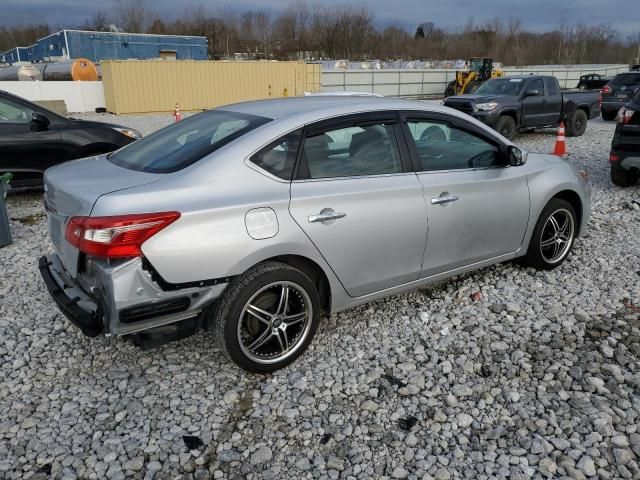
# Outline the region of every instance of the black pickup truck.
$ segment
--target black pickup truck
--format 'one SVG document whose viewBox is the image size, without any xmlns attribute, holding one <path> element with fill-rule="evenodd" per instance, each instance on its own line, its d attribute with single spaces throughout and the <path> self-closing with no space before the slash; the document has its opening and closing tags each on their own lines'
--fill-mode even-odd
<svg viewBox="0 0 640 480">
<path fill-rule="evenodd" d="M 476 118 L 510 139 L 514 139 L 518 132 L 531 131 L 537 128 L 557 127 L 564 121 L 567 136 L 580 136 L 585 132 L 588 119 L 597 117 L 600 113 L 599 92 L 562 92 L 557 79 L 552 76 L 531 75 L 495 78 L 484 83 L 474 94 L 454 96 L 445 99 L 444 105 L 466 113 Z"/>
</svg>

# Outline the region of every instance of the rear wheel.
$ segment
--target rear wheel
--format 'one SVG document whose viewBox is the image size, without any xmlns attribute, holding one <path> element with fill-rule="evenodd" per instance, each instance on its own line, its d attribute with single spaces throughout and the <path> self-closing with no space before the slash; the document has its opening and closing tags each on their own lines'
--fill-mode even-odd
<svg viewBox="0 0 640 480">
<path fill-rule="evenodd" d="M 634 169 L 630 170 L 626 170 L 622 168 L 616 166 L 612 166 L 610 173 L 611 179 L 614 184 L 621 187 L 627 187 L 634 186 L 637 182 L 640 176 L 640 172 Z"/>
<path fill-rule="evenodd" d="M 445 90 L 445 97 L 453 96 L 456 94 L 455 91 L 455 81 L 450 81 L 452 82 L 449 82 Z"/>
<path fill-rule="evenodd" d="M 495 130 L 508 139 L 512 140 L 516 137 L 517 133 L 517 126 L 515 120 L 511 117 L 507 115 L 502 115 L 498 120 L 496 124 Z"/>
<path fill-rule="evenodd" d="M 481 85 L 481 82 L 475 81 L 471 81 L 467 86 L 464 93 L 468 94 L 472 94 L 476 92 Z"/>
<path fill-rule="evenodd" d="M 537 269 L 551 270 L 563 263 L 572 248 L 577 232 L 577 219 L 575 211 L 570 203 L 561 199 L 553 198 L 543 210 L 534 229 L 524 261 Z"/>
<path fill-rule="evenodd" d="M 612 111 L 607 111 L 603 110 L 601 113 L 602 119 L 606 121 L 611 121 L 615 120 L 617 113 L 618 112 Z"/>
<path fill-rule="evenodd" d="M 319 295 L 311 279 L 301 271 L 280 262 L 266 262 L 255 267 L 236 279 L 228 286 L 218 304 L 213 319 L 213 327 L 218 343 L 230 359 L 243 369 L 258 372 L 271 372 L 284 367 L 291 363 L 305 351 L 314 335 L 318 325 L 320 310 Z"/>
<path fill-rule="evenodd" d="M 567 119 L 566 128 L 566 132 L 567 136 L 571 137 L 575 137 L 582 136 L 586 130 L 588 121 L 588 116 L 584 110 L 579 109 L 574 112 L 572 116 Z"/>
</svg>

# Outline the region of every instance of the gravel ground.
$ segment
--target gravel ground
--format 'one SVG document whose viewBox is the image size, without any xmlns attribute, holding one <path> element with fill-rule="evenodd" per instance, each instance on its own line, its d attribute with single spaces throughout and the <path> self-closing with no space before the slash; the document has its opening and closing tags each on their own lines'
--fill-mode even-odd
<svg viewBox="0 0 640 480">
<path fill-rule="evenodd" d="M 308 352 L 288 368 L 271 375 L 249 375 L 224 360 L 208 332 L 145 352 L 124 341 L 108 347 L 99 340 L 85 338 L 61 315 L 48 296 L 35 266 L 38 256 L 50 249 L 40 195 L 13 195 L 8 202 L 15 242 L 0 252 L 0 478 L 265 478 L 439 478 L 640 478 L 640 365 L 640 218 L 640 187 L 623 190 L 612 186 L 608 178 L 608 149 L 614 126 L 595 119 L 582 138 L 568 138 L 569 160 L 589 170 L 594 205 L 589 235 L 577 241 L 574 252 L 561 268 L 543 273 L 508 263 L 346 311 L 323 322 Z M 122 117 L 90 115 L 135 127 L 146 133 L 172 120 L 170 116 Z M 523 135 L 518 142 L 532 151 L 548 152 L 553 148 L 554 132 Z"/>
</svg>

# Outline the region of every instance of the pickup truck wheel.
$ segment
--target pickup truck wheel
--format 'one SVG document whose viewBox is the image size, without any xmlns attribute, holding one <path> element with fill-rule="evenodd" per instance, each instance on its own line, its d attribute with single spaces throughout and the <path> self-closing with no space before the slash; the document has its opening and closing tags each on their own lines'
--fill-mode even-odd
<svg viewBox="0 0 640 480">
<path fill-rule="evenodd" d="M 320 302 L 319 295 L 311 279 L 301 271 L 280 262 L 266 262 L 258 265 L 232 281 L 220 299 L 215 311 L 212 325 L 217 342 L 229 358 L 243 369 L 255 372 L 271 372 L 284 367 L 292 362 L 304 352 L 313 338 L 319 322 L 320 310 Z"/>
<path fill-rule="evenodd" d="M 612 182 L 616 185 L 622 187 L 627 187 L 634 186 L 637 182 L 640 176 L 640 172 L 637 170 L 626 170 L 622 168 L 615 166 L 611 167 L 610 175 Z"/>
<path fill-rule="evenodd" d="M 581 109 L 577 109 L 572 116 L 567 119 L 566 128 L 566 132 L 567 136 L 571 137 L 575 137 L 582 136 L 586 130 L 588 121 L 587 115 L 585 111 Z"/>
<path fill-rule="evenodd" d="M 535 226 L 529 245 L 527 253 L 524 259 L 527 264 L 541 270 L 551 270 L 563 263 L 571 250 L 577 233 L 577 224 L 575 211 L 569 202 L 556 198 L 552 198 L 543 210 Z"/>
<path fill-rule="evenodd" d="M 495 130 L 508 139 L 512 140 L 516 137 L 517 133 L 517 126 L 515 121 L 512 117 L 507 115 L 502 115 L 498 120 L 496 124 Z"/>
<path fill-rule="evenodd" d="M 617 113 L 616 111 L 607 111 L 603 110 L 601 113 L 602 119 L 605 121 L 611 121 L 615 120 Z"/>
</svg>

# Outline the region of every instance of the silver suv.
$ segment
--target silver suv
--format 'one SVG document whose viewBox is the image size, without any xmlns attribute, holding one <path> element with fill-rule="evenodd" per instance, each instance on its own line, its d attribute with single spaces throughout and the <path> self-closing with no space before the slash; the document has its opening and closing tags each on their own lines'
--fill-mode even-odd
<svg viewBox="0 0 640 480">
<path fill-rule="evenodd" d="M 242 368 L 266 372 L 286 366 L 303 352 L 311 340 L 323 315 L 467 271 L 521 256 L 537 268 L 550 269 L 564 262 L 577 235 L 585 230 L 590 212 L 590 194 L 582 174 L 567 162 L 548 155 L 529 155 L 495 132 L 465 114 L 433 104 L 381 98 L 317 96 L 242 103 L 204 112 L 172 125 L 115 152 L 54 167 L 45 173 L 45 204 L 55 253 L 41 258 L 39 266 L 50 293 L 66 316 L 87 335 L 176 334 L 212 327 L 224 351 Z"/>
</svg>

